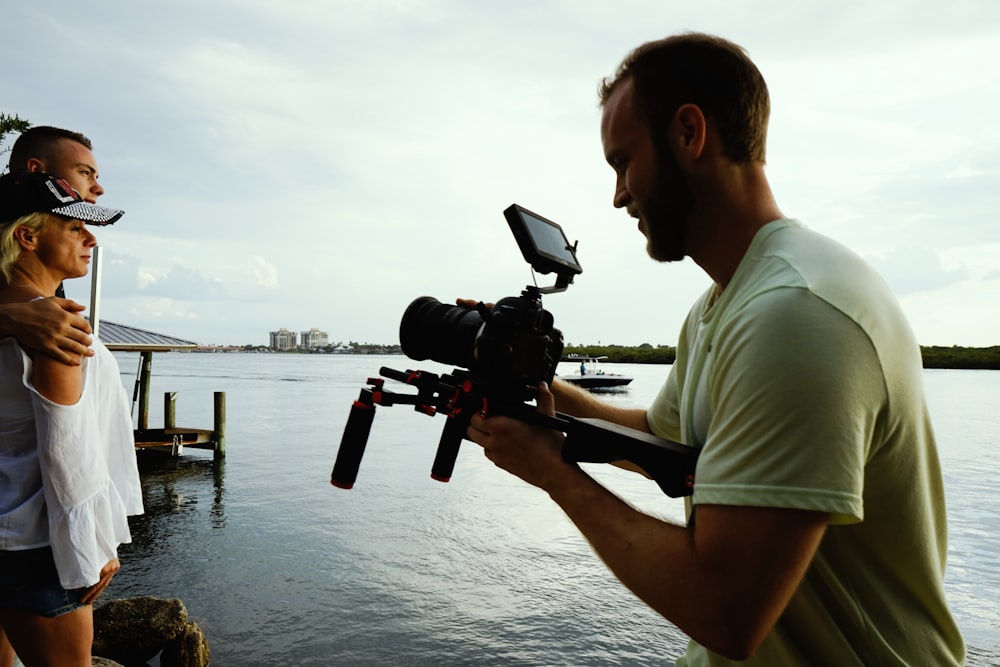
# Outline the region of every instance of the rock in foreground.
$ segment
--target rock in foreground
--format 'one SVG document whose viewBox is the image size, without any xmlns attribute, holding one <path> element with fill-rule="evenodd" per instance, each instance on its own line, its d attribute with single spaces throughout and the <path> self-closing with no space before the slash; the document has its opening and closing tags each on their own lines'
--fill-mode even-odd
<svg viewBox="0 0 1000 667">
<path fill-rule="evenodd" d="M 109 659 L 126 667 L 144 666 L 159 653 L 161 667 L 206 667 L 210 661 L 210 652 L 207 640 L 197 624 L 188 622 L 187 609 L 179 598 L 164 600 L 147 596 L 112 601 L 94 609 L 94 634 L 93 655 Z"/>
</svg>

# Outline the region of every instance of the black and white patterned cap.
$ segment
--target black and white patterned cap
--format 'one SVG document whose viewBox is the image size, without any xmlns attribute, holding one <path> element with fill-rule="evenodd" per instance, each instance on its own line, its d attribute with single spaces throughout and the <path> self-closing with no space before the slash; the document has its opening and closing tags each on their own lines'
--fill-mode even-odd
<svg viewBox="0 0 1000 667">
<path fill-rule="evenodd" d="M 0 222 L 10 222 L 33 212 L 49 212 L 62 217 L 80 220 L 88 224 L 101 225 L 113 224 L 123 215 L 124 211 L 95 205 L 85 201 L 65 180 L 39 172 L 18 171 L 0 176 Z"/>
</svg>

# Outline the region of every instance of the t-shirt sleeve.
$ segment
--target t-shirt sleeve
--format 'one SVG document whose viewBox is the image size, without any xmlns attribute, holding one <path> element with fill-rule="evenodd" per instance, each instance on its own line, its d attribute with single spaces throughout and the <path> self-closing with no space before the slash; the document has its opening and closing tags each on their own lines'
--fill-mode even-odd
<svg viewBox="0 0 1000 667">
<path fill-rule="evenodd" d="M 677 368 L 676 363 L 669 372 L 667 379 L 647 411 L 647 423 L 651 432 L 660 437 L 677 442 L 682 441 L 678 401 Z"/>
<path fill-rule="evenodd" d="M 832 523 L 850 523 L 863 520 L 864 470 L 879 412 L 886 405 L 886 391 L 878 357 L 866 333 L 846 315 L 805 289 L 783 287 L 758 296 L 745 306 L 746 316 L 737 313 L 720 326 L 712 345 L 708 387 L 713 414 L 696 473 L 693 503 L 782 507 L 828 512 Z"/>
</svg>

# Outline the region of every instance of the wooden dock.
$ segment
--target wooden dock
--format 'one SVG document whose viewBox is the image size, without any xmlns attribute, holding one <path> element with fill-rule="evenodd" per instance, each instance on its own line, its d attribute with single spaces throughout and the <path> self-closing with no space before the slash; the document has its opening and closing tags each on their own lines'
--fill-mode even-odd
<svg viewBox="0 0 1000 667">
<path fill-rule="evenodd" d="M 140 352 L 140 363 L 133 394 L 133 410 L 138 402 L 139 411 L 134 436 L 136 449 L 164 450 L 179 456 L 185 446 L 213 450 L 215 460 L 225 458 L 225 393 L 215 391 L 214 424 L 212 429 L 185 428 L 176 426 L 174 406 L 175 392 L 165 394 L 164 415 L 164 427 L 160 429 L 149 428 L 148 421 L 149 394 L 153 352 L 190 351 L 198 347 L 197 343 L 105 320 L 101 316 L 101 280 L 103 261 L 103 247 L 98 246 L 92 249 L 89 319 L 93 335 L 99 338 L 110 351 Z"/>
<path fill-rule="evenodd" d="M 213 431 L 206 429 L 173 428 L 135 430 L 135 448 L 144 449 L 155 447 L 170 447 L 172 455 L 182 453 L 184 447 L 215 449 L 215 435 Z"/>
<path fill-rule="evenodd" d="M 215 459 L 225 458 L 225 392 L 214 392 L 214 423 L 212 429 L 177 427 L 175 418 L 176 392 L 165 392 L 164 397 L 164 428 L 148 428 L 148 401 L 140 401 L 141 410 L 138 428 L 134 429 L 135 447 L 139 449 L 153 449 L 167 452 L 175 456 L 182 454 L 184 447 L 212 450 Z M 144 383 L 146 388 L 145 396 L 148 396 L 148 380 Z"/>
<path fill-rule="evenodd" d="M 136 351 L 140 353 L 140 361 L 133 394 L 133 406 L 138 405 L 137 423 L 134 432 L 136 449 L 163 451 L 175 456 L 183 453 L 184 447 L 212 450 L 215 459 L 225 458 L 225 392 L 214 392 L 214 421 L 212 429 L 181 427 L 176 425 L 176 392 L 166 392 L 164 396 L 164 424 L 162 428 L 149 428 L 149 402 L 153 352 L 192 350 L 198 347 L 196 343 L 106 321 L 101 321 L 98 335 L 111 351 Z"/>
</svg>

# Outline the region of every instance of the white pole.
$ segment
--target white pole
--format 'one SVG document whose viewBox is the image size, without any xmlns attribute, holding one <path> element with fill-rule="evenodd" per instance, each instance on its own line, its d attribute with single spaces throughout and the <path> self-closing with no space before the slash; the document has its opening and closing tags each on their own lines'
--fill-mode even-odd
<svg viewBox="0 0 1000 667">
<path fill-rule="evenodd" d="M 101 286 L 101 246 L 95 246 L 92 251 L 91 274 L 91 288 L 89 318 L 94 337 L 99 337 L 100 316 L 99 318 Z"/>
</svg>

